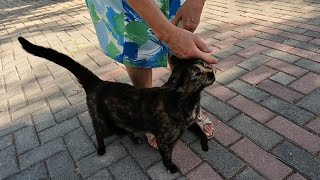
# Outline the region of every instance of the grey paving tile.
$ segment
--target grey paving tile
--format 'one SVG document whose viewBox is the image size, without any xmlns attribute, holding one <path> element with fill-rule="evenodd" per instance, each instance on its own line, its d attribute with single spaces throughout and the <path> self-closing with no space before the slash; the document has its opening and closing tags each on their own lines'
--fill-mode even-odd
<svg viewBox="0 0 320 180">
<path fill-rule="evenodd" d="M 29 127 L 31 126 L 24 128 L 14 133 L 15 140 L 17 152 L 17 154 L 21 154 L 38 146 L 39 146 L 39 142 L 34 127 Z"/>
<path fill-rule="evenodd" d="M 56 113 L 68 108 L 70 105 L 67 100 L 60 91 L 60 94 L 57 94 L 53 96 L 48 97 L 47 100 L 52 112 L 52 113 Z"/>
<path fill-rule="evenodd" d="M 285 42 L 283 41 L 287 40 L 287 38 L 278 36 L 276 35 L 274 35 L 266 33 L 260 33 L 262 34 L 258 34 L 256 37 L 269 40 L 274 41 L 280 43 Z"/>
<path fill-rule="evenodd" d="M 43 130 L 56 124 L 56 123 L 52 114 L 51 113 L 49 108 L 47 107 L 45 108 L 40 110 L 36 112 L 32 113 L 33 119 L 37 132 L 39 132 Z"/>
<path fill-rule="evenodd" d="M 51 179 L 62 180 L 73 180 L 80 179 L 80 178 L 77 171 L 76 172 L 76 167 L 74 166 L 73 161 L 69 154 L 65 151 L 62 152 L 52 157 L 47 160 L 46 161 Z"/>
<path fill-rule="evenodd" d="M 308 50 L 313 51 L 317 51 L 320 47 L 320 46 L 315 44 L 304 42 L 291 39 L 287 40 L 282 43 L 295 47 L 298 47 L 299 48 Z"/>
<path fill-rule="evenodd" d="M 268 56 L 282 60 L 289 63 L 293 63 L 298 60 L 302 58 L 298 56 L 297 56 L 284 52 L 273 49 L 269 49 L 263 52 L 262 53 Z"/>
<path fill-rule="evenodd" d="M 317 38 L 319 39 L 320 37 L 320 32 L 314 31 L 308 31 L 303 34 L 304 35 L 312 37 Z"/>
<path fill-rule="evenodd" d="M 263 180 L 265 179 L 252 169 L 250 168 L 246 168 L 244 171 L 237 176 L 236 176 L 235 180 Z"/>
<path fill-rule="evenodd" d="M 63 144 L 63 140 L 60 138 L 59 138 L 55 140 L 47 143 L 47 144 L 42 145 L 20 156 L 19 157 L 20 166 L 22 170 L 27 168 L 34 164 L 35 164 L 50 157 L 59 152 L 65 150 L 65 145 Z"/>
<path fill-rule="evenodd" d="M 297 103 L 297 105 L 306 109 L 314 113 L 319 116 L 320 116 L 320 89 L 317 89 L 305 97 Z"/>
<path fill-rule="evenodd" d="M 161 160 L 161 157 L 159 151 L 153 148 L 146 142 L 145 137 L 141 137 L 143 138 L 143 143 L 141 144 L 137 144 L 130 139 L 129 137 L 126 137 L 122 139 L 121 140 L 128 151 L 139 165 L 143 168 L 141 169 L 145 169 L 147 168 L 156 162 Z"/>
<path fill-rule="evenodd" d="M 209 151 L 206 152 L 202 151 L 201 147 L 199 146 L 199 142 L 195 142 L 190 145 L 191 149 L 201 156 L 201 158 L 207 161 L 210 166 L 211 166 L 218 171 L 217 172 L 221 174 L 225 178 L 229 178 L 239 171 L 241 169 L 245 166 L 244 162 L 237 157 L 226 149 L 211 139 L 208 143 L 209 147 Z"/>
<path fill-rule="evenodd" d="M 161 160 L 161 162 L 158 163 L 151 167 L 147 170 L 148 175 L 152 178 L 150 179 L 165 180 L 173 180 L 179 177 L 180 175 L 180 173 L 178 172 L 174 174 L 170 174 L 166 169 Z"/>
<path fill-rule="evenodd" d="M 39 101 L 38 101 L 34 103 L 28 105 L 18 110 L 13 112 L 12 115 L 12 119 L 15 120 L 16 120 L 27 115 L 37 111 L 46 107 L 47 106 L 45 101 L 43 100 Z"/>
<path fill-rule="evenodd" d="M 11 134 L 7 135 L 3 137 L 0 138 L 0 150 L 4 149 L 12 145 L 13 143 L 13 138 Z"/>
<path fill-rule="evenodd" d="M 60 136 L 62 136 L 80 127 L 80 124 L 77 118 L 76 117 L 71 119 L 70 119 L 58 124 L 47 129 L 39 133 L 39 137 L 42 144 L 46 143 L 47 142 Z"/>
<path fill-rule="evenodd" d="M 223 72 L 218 74 L 217 76 L 216 74 L 216 81 L 221 84 L 225 85 L 228 84 L 233 81 L 239 78 L 248 72 L 248 71 L 240 67 L 235 66 Z"/>
<path fill-rule="evenodd" d="M 266 150 L 268 150 L 278 143 L 283 139 L 282 137 L 278 135 L 273 131 L 260 124 L 247 116 L 241 114 L 227 123 L 235 129 L 239 131 L 262 147 Z"/>
<path fill-rule="evenodd" d="M 320 74 L 320 63 L 319 63 L 306 59 L 302 58 L 304 59 L 302 59 L 294 63 L 299 66 L 310 70 L 316 73 Z"/>
<path fill-rule="evenodd" d="M 252 46 L 256 45 L 260 42 L 264 40 L 264 39 L 259 38 L 255 37 L 251 37 L 249 38 L 248 38 L 236 44 L 236 45 L 244 48 L 248 48 Z"/>
<path fill-rule="evenodd" d="M 221 59 L 224 59 L 242 50 L 243 48 L 236 46 L 231 46 L 229 47 L 224 49 L 214 54 L 214 56 L 215 56 Z"/>
<path fill-rule="evenodd" d="M 87 111 L 83 113 L 79 115 L 78 114 L 78 118 L 81 124 L 84 128 L 89 136 L 91 136 L 95 134 L 92 122 L 92 118 L 90 116 L 88 111 Z"/>
<path fill-rule="evenodd" d="M 14 146 L 10 146 L 0 151 L 0 179 L 5 179 L 5 178 L 18 172 L 18 166 L 16 160 L 16 154 Z"/>
<path fill-rule="evenodd" d="M 290 104 L 285 101 L 275 97 L 271 96 L 261 103 L 264 106 L 278 113 L 287 118 L 293 122 L 298 123 L 296 124 L 302 125 L 308 122 L 312 119 L 314 118 L 314 114 L 311 113 L 299 107 L 292 104 Z"/>
<path fill-rule="evenodd" d="M 294 167 L 302 174 L 311 179 L 316 180 L 320 178 L 320 170 L 319 172 L 320 166 L 320 160 L 311 154 L 297 146 L 289 142 L 285 141 L 285 142 L 281 144 L 272 151 L 272 153 L 282 160 L 284 162 Z"/>
<path fill-rule="evenodd" d="M 87 180 L 110 180 L 114 179 L 111 174 L 107 169 L 103 169 L 101 170 L 95 174 L 86 179 Z"/>
<path fill-rule="evenodd" d="M 73 159 L 78 160 L 84 157 L 85 156 L 90 154 L 96 151 L 96 149 L 93 144 L 93 143 L 83 128 L 78 128 L 80 129 L 75 130 L 64 136 L 65 143 L 66 143 L 69 150 L 73 158 Z"/>
<path fill-rule="evenodd" d="M 87 107 L 86 102 L 82 102 L 75 105 L 69 107 L 55 114 L 54 113 L 55 118 L 58 123 L 62 122 L 66 120 L 82 113 L 88 110 Z"/>
<path fill-rule="evenodd" d="M 255 55 L 244 61 L 238 64 L 238 66 L 242 67 L 248 70 L 251 70 L 255 69 L 260 66 L 272 59 L 272 58 L 269 57 L 261 54 L 256 54 L 258 55 Z"/>
<path fill-rule="evenodd" d="M 111 144 L 106 147 L 106 152 L 107 153 L 102 156 L 98 156 L 96 152 L 84 158 L 77 162 L 77 166 L 79 167 L 80 172 L 84 178 L 87 178 L 94 174 L 101 169 L 105 168 L 123 158 L 128 154 L 125 149 L 119 142 L 114 142 L 116 143 Z"/>
<path fill-rule="evenodd" d="M 266 92 L 259 89 L 254 86 L 251 85 L 240 80 L 237 80 L 227 85 L 227 87 L 233 90 L 250 99 L 256 102 L 260 102 L 270 96 L 270 94 L 266 93 Z"/>
<path fill-rule="evenodd" d="M 31 120 L 30 115 L 26 116 L 25 116 L 18 119 L 14 121 L 13 121 L 6 126 L 6 128 L 1 128 L 0 131 L 0 137 L 4 136 L 8 134 L 18 130 L 27 126 L 29 126 L 33 125 Z"/>
<path fill-rule="evenodd" d="M 140 168 L 134 161 L 130 156 L 128 156 L 113 164 L 109 167 L 111 173 L 119 180 L 125 180 L 129 179 L 134 180 L 147 180 L 148 178 Z"/>
<path fill-rule="evenodd" d="M 27 180 L 25 179 L 34 180 L 38 180 L 49 179 L 45 165 L 45 164 L 46 163 L 42 162 L 37 164 L 36 165 L 29 168 L 24 171 L 20 172 L 17 174 L 9 178 L 9 180 Z"/>
<path fill-rule="evenodd" d="M 296 80 L 296 78 L 287 74 L 286 74 L 282 72 L 278 72 L 278 73 L 274 75 L 271 77 L 269 78 L 272 80 L 281 84 L 285 86 L 289 84 L 295 80 Z"/>
<path fill-rule="evenodd" d="M 215 115 L 222 121 L 227 121 L 234 117 L 241 112 L 235 109 L 231 106 L 226 104 L 214 97 L 207 93 L 203 92 L 201 95 L 201 106 L 203 107 L 211 113 Z"/>
</svg>

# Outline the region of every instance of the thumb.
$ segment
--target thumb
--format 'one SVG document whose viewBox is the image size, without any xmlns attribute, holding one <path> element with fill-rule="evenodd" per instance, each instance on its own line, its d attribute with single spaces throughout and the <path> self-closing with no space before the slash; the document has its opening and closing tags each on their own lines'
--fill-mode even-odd
<svg viewBox="0 0 320 180">
<path fill-rule="evenodd" d="M 173 25 L 178 26 L 179 23 L 181 19 L 181 16 L 179 14 L 175 14 L 177 15 L 173 18 L 172 23 Z"/>
<path fill-rule="evenodd" d="M 208 46 L 205 42 L 198 37 L 194 40 L 194 41 L 199 50 L 206 53 L 210 53 L 212 52 L 212 48 Z"/>
</svg>

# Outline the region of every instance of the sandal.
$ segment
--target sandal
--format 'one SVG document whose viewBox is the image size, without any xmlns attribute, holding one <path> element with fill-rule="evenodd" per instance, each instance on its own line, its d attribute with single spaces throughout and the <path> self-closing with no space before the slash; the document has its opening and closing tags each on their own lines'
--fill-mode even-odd
<svg viewBox="0 0 320 180">
<path fill-rule="evenodd" d="M 213 138 L 214 134 L 214 128 L 213 131 L 211 134 L 212 135 L 208 135 L 204 130 L 204 126 L 208 124 L 212 124 L 213 126 L 213 123 L 209 120 L 208 116 L 207 118 L 204 114 L 201 115 L 200 113 L 198 117 L 197 116 L 198 121 L 196 122 L 202 130 L 206 135 L 208 139 L 209 139 Z"/>
<path fill-rule="evenodd" d="M 150 146 L 151 146 L 156 149 L 158 149 L 158 146 L 156 142 L 154 142 L 155 136 L 154 134 L 147 132 L 146 135 L 147 140 Z"/>
</svg>

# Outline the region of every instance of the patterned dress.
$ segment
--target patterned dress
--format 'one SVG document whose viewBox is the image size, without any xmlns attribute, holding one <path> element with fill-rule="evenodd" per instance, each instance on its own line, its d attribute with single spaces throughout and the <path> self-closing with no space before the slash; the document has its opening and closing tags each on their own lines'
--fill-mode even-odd
<svg viewBox="0 0 320 180">
<path fill-rule="evenodd" d="M 129 5 L 125 0 L 85 0 L 90 13 L 96 32 L 101 49 L 105 54 L 118 62 L 131 67 L 146 68 L 165 67 L 167 66 L 168 52 L 167 46 L 158 39 L 151 30 L 146 23 Z M 165 16 L 171 20 L 174 16 L 179 8 L 186 0 L 154 0 Z"/>
</svg>

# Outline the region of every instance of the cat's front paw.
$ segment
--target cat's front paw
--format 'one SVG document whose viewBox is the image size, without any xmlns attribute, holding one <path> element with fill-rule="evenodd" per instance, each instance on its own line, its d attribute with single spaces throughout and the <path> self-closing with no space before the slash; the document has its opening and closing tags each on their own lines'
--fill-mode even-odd
<svg viewBox="0 0 320 180">
<path fill-rule="evenodd" d="M 209 149 L 208 145 L 206 144 L 202 144 L 204 145 L 201 145 L 202 150 L 204 151 L 208 151 Z"/>
<path fill-rule="evenodd" d="M 169 173 L 173 174 L 178 172 L 179 170 L 179 168 L 174 164 L 172 164 L 168 166 L 167 169 Z"/>
<path fill-rule="evenodd" d="M 100 156 L 104 155 L 105 153 L 105 147 L 101 147 L 100 149 L 100 146 L 97 150 L 97 154 Z"/>
</svg>

